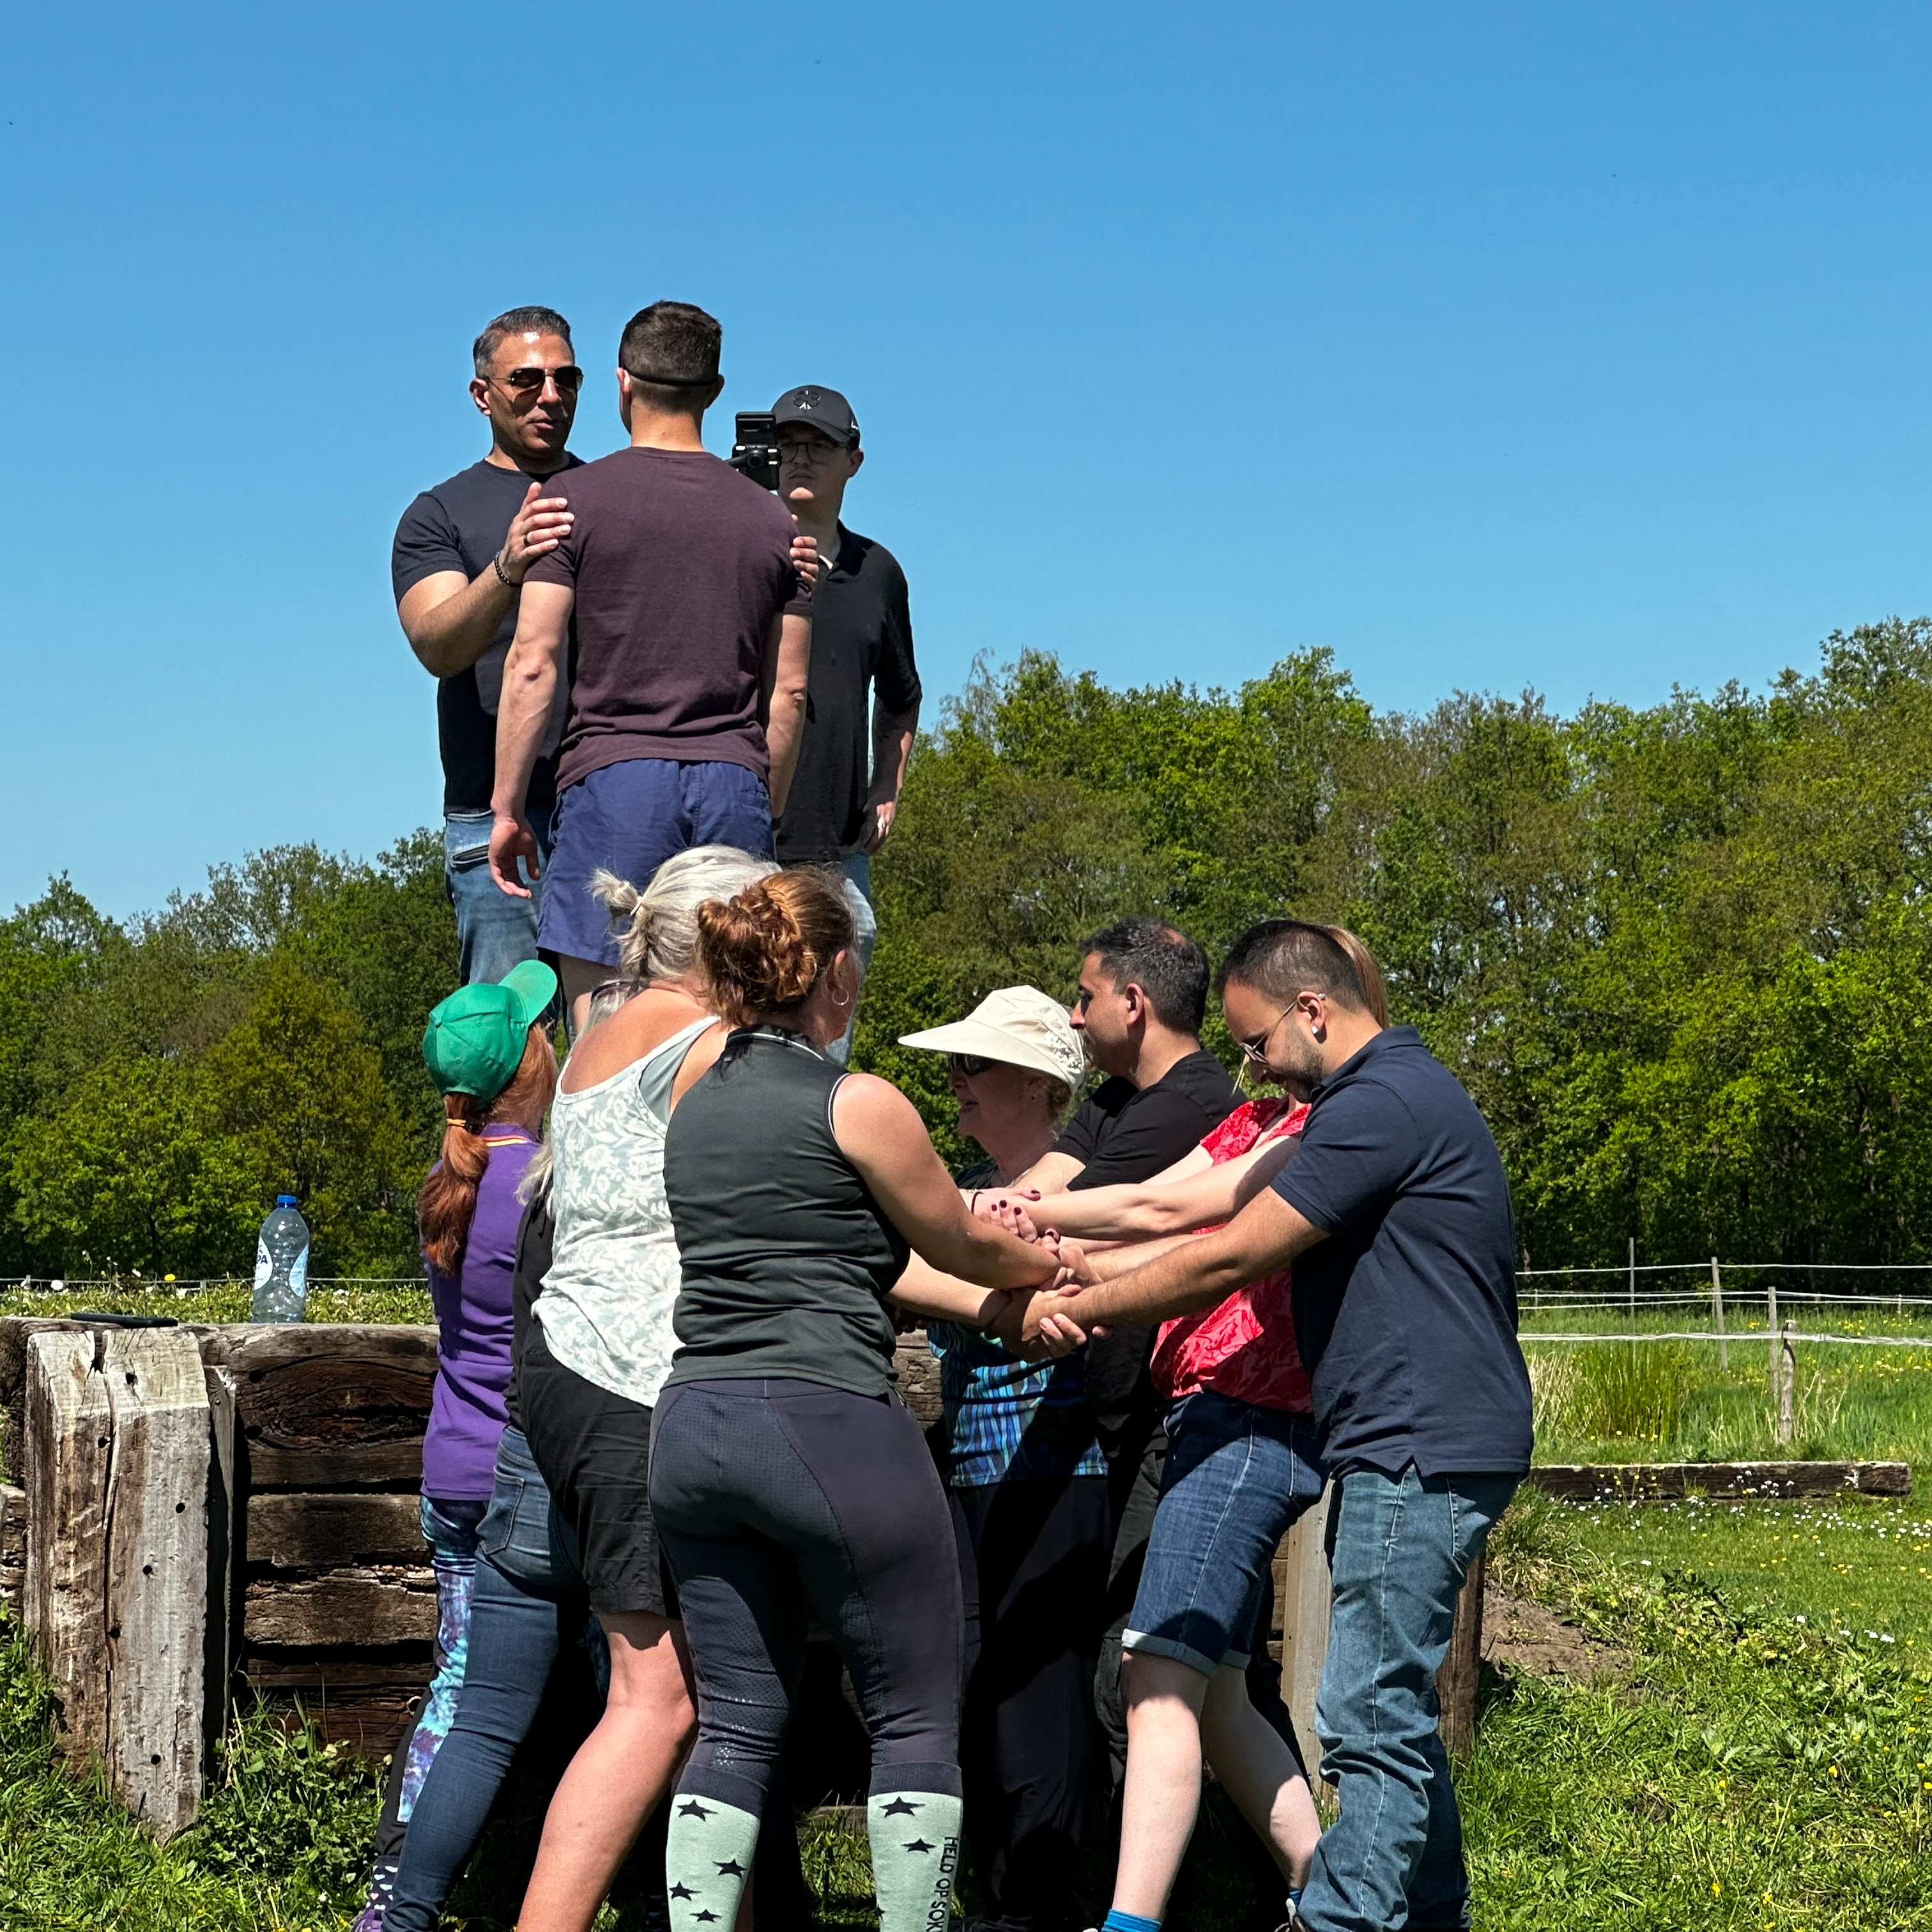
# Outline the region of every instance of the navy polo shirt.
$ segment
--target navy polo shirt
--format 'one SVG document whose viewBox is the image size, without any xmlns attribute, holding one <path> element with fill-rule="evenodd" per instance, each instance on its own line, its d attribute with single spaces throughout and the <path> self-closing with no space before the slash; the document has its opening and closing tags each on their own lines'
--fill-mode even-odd
<svg viewBox="0 0 1932 1932">
<path fill-rule="evenodd" d="M 1316 1089 L 1297 1155 L 1273 1183 L 1279 1195 L 1328 1236 L 1294 1263 L 1294 1306 L 1299 1348 L 1311 1377 L 1315 1413 L 1332 1474 L 1366 1466 L 1397 1476 L 1412 1461 L 1422 1474 L 1526 1472 L 1533 1442 L 1530 1385 L 1517 1339 L 1513 1222 L 1506 1180 L 1492 1135 L 1469 1095 L 1409 1027 L 1382 1030 Z"/>
</svg>

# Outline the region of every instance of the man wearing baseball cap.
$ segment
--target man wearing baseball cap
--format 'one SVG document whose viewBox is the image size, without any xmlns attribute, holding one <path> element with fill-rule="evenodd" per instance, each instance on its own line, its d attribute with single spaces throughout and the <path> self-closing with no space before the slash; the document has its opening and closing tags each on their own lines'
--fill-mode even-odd
<svg viewBox="0 0 1932 1932">
<path fill-rule="evenodd" d="M 890 836 L 916 730 L 922 692 L 914 658 L 905 578 L 896 560 L 880 543 L 848 530 L 839 520 L 846 487 L 866 460 L 857 422 L 848 400 L 836 390 L 812 384 L 788 390 L 774 406 L 781 500 L 796 516 L 800 534 L 816 538 L 822 572 L 812 600 L 813 633 L 804 732 L 790 792 L 775 835 L 780 863 L 839 865 L 850 883 L 861 964 L 868 964 L 877 932 L 870 900 L 870 860 Z M 843 1063 L 852 1043 L 850 1028 L 831 1055 Z"/>
</svg>

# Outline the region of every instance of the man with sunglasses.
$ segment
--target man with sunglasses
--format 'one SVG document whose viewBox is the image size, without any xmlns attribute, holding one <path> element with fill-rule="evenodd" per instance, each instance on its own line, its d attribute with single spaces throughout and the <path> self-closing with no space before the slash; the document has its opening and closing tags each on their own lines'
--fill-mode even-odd
<svg viewBox="0 0 1932 1932">
<path fill-rule="evenodd" d="M 774 406 L 780 498 L 818 544 L 822 575 L 813 592 L 812 652 L 804 735 L 784 814 L 776 828 L 776 854 L 782 865 L 837 865 L 846 875 L 862 967 L 868 966 L 878 931 L 870 892 L 870 862 L 891 832 L 917 726 L 922 689 L 914 658 L 906 579 L 896 558 L 880 543 L 848 530 L 840 520 L 846 487 L 866 460 L 858 424 L 847 398 L 831 388 L 809 385 L 788 390 Z M 828 1053 L 842 1065 L 850 1054 L 851 1024 Z"/>
<path fill-rule="evenodd" d="M 514 965 L 537 956 L 538 886 L 532 868 L 532 896 L 519 901 L 496 890 L 488 867 L 496 714 L 525 574 L 572 527 L 568 505 L 544 485 L 578 462 L 566 449 L 581 382 L 566 320 L 553 308 L 526 306 L 496 316 L 475 340 L 470 397 L 490 425 L 491 446 L 485 458 L 418 496 L 403 514 L 393 542 L 392 578 L 401 626 L 418 659 L 438 680 L 438 732 L 444 775 L 446 881 L 456 912 L 464 982 L 496 983 Z M 568 705 L 568 688 L 560 687 L 531 778 L 528 807 L 540 864 L 548 857 L 557 748 Z"/>
</svg>

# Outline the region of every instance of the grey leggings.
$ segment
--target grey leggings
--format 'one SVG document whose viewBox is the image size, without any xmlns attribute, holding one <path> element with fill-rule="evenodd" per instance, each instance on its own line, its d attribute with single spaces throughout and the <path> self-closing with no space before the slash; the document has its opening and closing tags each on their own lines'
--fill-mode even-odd
<svg viewBox="0 0 1932 1932">
<path fill-rule="evenodd" d="M 812 1612 L 833 1636 L 856 1690 L 872 1742 L 872 1792 L 961 1793 L 958 1744 L 963 1624 L 958 1574 L 947 1504 L 917 1424 L 897 1399 L 868 1397 L 802 1381 L 766 1379 L 678 1384 L 662 1395 L 653 1420 L 650 1506 L 678 1583 L 698 1691 L 699 1734 L 679 1787 L 760 1815 L 782 1742 Z"/>
</svg>

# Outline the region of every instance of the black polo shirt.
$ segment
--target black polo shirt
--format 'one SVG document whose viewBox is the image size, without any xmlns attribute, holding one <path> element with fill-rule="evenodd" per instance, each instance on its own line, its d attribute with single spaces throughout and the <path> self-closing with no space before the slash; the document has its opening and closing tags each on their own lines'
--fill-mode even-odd
<svg viewBox="0 0 1932 1932">
<path fill-rule="evenodd" d="M 774 828 L 777 856 L 784 865 L 836 862 L 856 847 L 863 831 L 866 796 L 872 782 L 868 693 L 875 688 L 879 704 L 887 713 L 904 715 L 920 704 L 922 688 L 914 658 L 906 580 L 898 562 L 884 545 L 840 526 L 839 550 L 814 592 L 806 725 L 784 814 Z"/>
<path fill-rule="evenodd" d="M 1316 1417 L 1332 1474 L 1366 1466 L 1396 1476 L 1412 1461 L 1421 1474 L 1524 1472 L 1529 1466 L 1532 1436 L 1531 1388 L 1518 1340 L 1513 1221 L 1505 1175 L 1491 1132 L 1467 1092 L 1408 1027 L 1384 1030 L 1316 1089 L 1297 1157 L 1275 1179 L 1276 1192 L 1328 1236 L 1294 1262 L 1294 1304 L 1299 1348 L 1311 1376 Z"/>
</svg>

